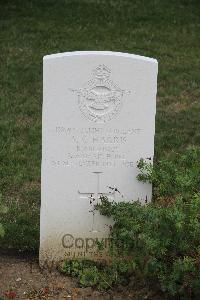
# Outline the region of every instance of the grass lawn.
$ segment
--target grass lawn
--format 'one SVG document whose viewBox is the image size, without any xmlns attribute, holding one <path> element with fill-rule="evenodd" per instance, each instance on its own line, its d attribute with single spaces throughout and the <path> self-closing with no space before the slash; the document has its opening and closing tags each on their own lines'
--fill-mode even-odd
<svg viewBox="0 0 200 300">
<path fill-rule="evenodd" d="M 196 0 L 94 0 L 34 0 L 30 1 L 20 0 L 0 0 L 0 132 L 0 191 L 10 210 L 3 221 L 6 231 L 5 238 L 0 240 L 0 248 L 11 248 L 20 250 L 37 251 L 39 238 L 40 177 L 41 145 L 42 74 L 42 57 L 47 54 L 78 50 L 107 50 L 127 52 L 157 58 L 159 63 L 155 148 L 155 160 L 159 160 L 176 152 L 182 152 L 189 144 L 200 145 L 200 5 L 200 1 Z"/>
</svg>

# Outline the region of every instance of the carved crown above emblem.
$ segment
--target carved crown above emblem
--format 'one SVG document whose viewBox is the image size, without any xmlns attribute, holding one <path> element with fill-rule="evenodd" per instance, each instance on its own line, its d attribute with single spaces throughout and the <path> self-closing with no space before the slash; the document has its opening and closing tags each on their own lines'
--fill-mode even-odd
<svg viewBox="0 0 200 300">
<path fill-rule="evenodd" d="M 110 77 L 111 70 L 107 67 L 104 65 L 99 65 L 93 72 L 94 76 L 98 79 L 100 80 L 104 80 Z"/>
</svg>

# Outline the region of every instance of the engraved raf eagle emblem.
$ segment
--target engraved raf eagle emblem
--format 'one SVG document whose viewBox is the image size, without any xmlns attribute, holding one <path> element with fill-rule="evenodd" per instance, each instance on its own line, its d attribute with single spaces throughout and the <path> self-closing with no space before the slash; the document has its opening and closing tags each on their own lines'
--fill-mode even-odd
<svg viewBox="0 0 200 300">
<path fill-rule="evenodd" d="M 98 65 L 91 75 L 93 75 L 92 79 L 85 83 L 82 88 L 73 91 L 78 94 L 78 103 L 80 110 L 85 117 L 90 120 L 97 123 L 104 123 L 110 120 L 120 111 L 122 104 L 122 99 L 125 92 L 124 90 L 120 89 L 118 85 L 113 82 L 110 78 L 111 74 L 111 70 L 107 66 L 103 65 Z"/>
</svg>

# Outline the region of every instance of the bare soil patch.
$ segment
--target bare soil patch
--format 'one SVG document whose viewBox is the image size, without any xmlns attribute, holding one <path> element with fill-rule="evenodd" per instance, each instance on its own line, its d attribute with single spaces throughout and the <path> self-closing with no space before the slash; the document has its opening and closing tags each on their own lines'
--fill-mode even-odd
<svg viewBox="0 0 200 300">
<path fill-rule="evenodd" d="M 164 299 L 163 295 L 151 291 L 146 287 L 144 285 L 140 284 L 132 278 L 125 286 L 120 285 L 107 292 L 102 293 L 89 287 L 85 288 L 80 287 L 77 280 L 73 278 L 64 276 L 57 271 L 42 270 L 39 266 L 36 258 L 29 257 L 25 258 L 2 255 L 0 257 L 0 299 L 36 300 L 43 299 L 57 299 L 55 300 L 68 299 L 77 300 L 82 299 L 109 300 L 132 299 L 136 300 L 147 299 L 152 299 L 157 300 Z"/>
</svg>

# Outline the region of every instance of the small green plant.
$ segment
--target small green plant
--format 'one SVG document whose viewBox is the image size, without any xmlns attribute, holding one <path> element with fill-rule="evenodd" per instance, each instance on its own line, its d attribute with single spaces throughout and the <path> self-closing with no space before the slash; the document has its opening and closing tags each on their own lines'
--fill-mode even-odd
<svg viewBox="0 0 200 300">
<path fill-rule="evenodd" d="M 79 282 L 81 286 L 86 287 L 91 286 L 91 287 L 95 286 L 100 290 L 106 290 L 112 287 L 113 285 L 123 281 L 123 277 L 117 269 L 116 265 L 108 266 L 107 265 L 96 262 L 89 260 L 79 260 L 73 259 L 75 260 L 68 260 L 62 263 L 60 267 L 60 271 L 66 275 L 70 275 L 79 279 Z"/>
<path fill-rule="evenodd" d="M 137 177 L 138 181 L 149 182 L 153 184 L 153 194 L 155 200 L 157 201 L 162 199 L 167 200 L 174 199 L 176 196 L 181 195 L 185 198 L 190 198 L 192 194 L 196 193 L 200 191 L 200 147 L 190 146 L 182 154 L 176 153 L 169 159 L 164 159 L 155 163 L 155 165 L 153 166 L 142 159 L 138 162 L 138 166 L 140 173 Z"/>
<path fill-rule="evenodd" d="M 127 203 L 123 202 L 118 203 L 114 202 L 109 202 L 107 198 L 103 197 L 100 205 L 97 207 L 102 215 L 112 216 L 115 222 L 111 232 L 111 239 L 112 241 L 110 250 L 114 263 L 120 260 L 124 270 L 130 270 L 144 279 L 159 283 L 162 290 L 167 294 L 171 296 L 177 296 L 183 299 L 200 299 L 200 148 L 194 147 L 190 147 L 181 155 L 176 154 L 173 161 L 163 160 L 153 167 L 142 160 L 137 164 L 141 172 L 138 176 L 138 179 L 145 182 L 148 181 L 154 183 L 154 191 L 153 202 L 146 205 L 142 205 L 138 202 Z"/>
<path fill-rule="evenodd" d="M 111 234 L 112 242 L 111 254 L 116 262 L 120 256 L 123 262 L 121 265 L 125 270 L 130 268 L 147 279 L 151 279 L 155 282 L 159 280 L 162 290 L 174 296 L 178 294 L 190 296 L 191 295 L 200 296 L 200 198 L 200 194 L 196 194 L 189 201 L 185 201 L 182 197 L 177 198 L 171 205 L 163 206 L 155 204 L 142 205 L 138 202 L 130 203 L 114 203 L 110 204 L 105 198 L 100 209 L 102 214 L 112 215 L 115 221 Z"/>
<path fill-rule="evenodd" d="M 68 274 L 66 275 L 78 276 L 85 268 L 89 268 L 95 266 L 95 262 L 91 260 L 81 260 L 73 259 L 71 260 L 67 260 L 62 263 L 60 267 L 60 271 L 63 273 Z"/>
<path fill-rule="evenodd" d="M 85 268 L 81 271 L 79 275 L 79 279 L 81 286 L 85 287 L 94 286 L 98 284 L 99 282 L 100 276 L 99 271 L 96 266 L 92 266 L 94 267 Z"/>
</svg>

